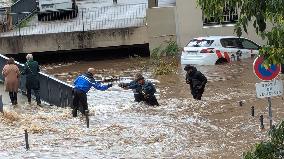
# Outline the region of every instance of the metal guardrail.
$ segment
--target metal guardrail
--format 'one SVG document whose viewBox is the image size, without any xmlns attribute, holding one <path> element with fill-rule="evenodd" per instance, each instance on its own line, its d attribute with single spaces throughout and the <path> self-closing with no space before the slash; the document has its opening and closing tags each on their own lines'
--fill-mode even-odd
<svg viewBox="0 0 284 159">
<path fill-rule="evenodd" d="M 61 107 L 65 107 L 72 106 L 72 90 L 73 86 L 70 85 L 50 76 L 41 72 L 39 73 L 40 87 L 40 92 L 41 100 L 52 105 L 55 105 Z M 21 75 L 20 78 L 20 85 L 19 89 L 24 93 L 26 92 L 25 83 L 25 75 Z M 0 53 L 0 68 L 3 68 L 6 63 L 8 58 Z M 16 62 L 21 72 L 23 70 L 24 66 L 24 65 L 17 62 Z M 1 72 L 0 76 L 0 80 L 4 81 L 4 78 Z"/>
<path fill-rule="evenodd" d="M 23 20 L 32 14 L 33 14 L 34 10 L 35 12 L 37 7 L 36 2 L 36 0 L 19 0 L 11 6 L 11 13 L 15 13 L 17 14 L 12 14 L 12 23 L 14 26 L 17 25 Z M 29 14 L 25 14 L 28 12 L 30 12 Z"/>
<path fill-rule="evenodd" d="M 126 5 L 106 6 L 98 8 L 82 9 L 79 12 L 77 18 L 71 19 L 67 17 L 61 21 L 53 21 L 33 22 L 28 26 L 24 27 L 8 32 L 0 33 L 1 37 L 25 35 L 49 34 L 54 33 L 66 32 L 87 31 L 106 29 L 126 28 L 131 27 L 140 27 L 146 25 L 146 12 L 147 4 L 141 3 L 143 4 L 130 4 Z"/>
</svg>

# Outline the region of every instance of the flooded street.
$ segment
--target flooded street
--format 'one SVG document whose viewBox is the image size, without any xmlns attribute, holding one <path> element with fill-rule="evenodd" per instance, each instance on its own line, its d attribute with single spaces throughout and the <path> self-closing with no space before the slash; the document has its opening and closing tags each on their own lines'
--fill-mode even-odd
<svg viewBox="0 0 284 159">
<path fill-rule="evenodd" d="M 125 59 L 79 62 L 56 65 L 46 65 L 42 67 L 43 71 L 71 84 L 77 75 L 86 71 L 90 66 L 97 69 L 96 79 L 102 79 L 116 77 L 120 80 L 113 82 L 114 86 L 106 91 L 91 90 L 88 94 L 88 98 L 90 113 L 90 129 L 86 127 L 85 117 L 81 116 L 76 118 L 72 117 L 70 108 L 60 108 L 47 106 L 39 107 L 26 105 L 19 105 L 14 108 L 10 105 L 5 105 L 4 109 L 7 113 L 0 116 L 0 158 L 10 159 L 21 158 L 46 158 L 50 159 L 61 158 L 67 159 L 74 158 L 161 158 L 232 158 L 241 158 L 243 152 L 249 150 L 252 145 L 259 141 L 267 139 L 267 132 L 269 125 L 266 99 L 257 99 L 255 93 L 255 83 L 260 82 L 253 73 L 252 68 L 253 59 L 223 65 L 209 66 L 198 66 L 197 69 L 204 73 L 208 79 L 207 87 L 201 101 L 195 101 L 190 94 L 189 86 L 185 82 L 185 73 L 181 66 L 172 74 L 165 76 L 155 76 L 147 58 L 129 58 Z M 155 84 L 157 89 L 156 95 L 160 104 L 160 107 L 150 107 L 142 103 L 135 103 L 132 91 L 119 88 L 117 83 L 130 81 L 137 72 L 143 72 L 144 76 Z M 275 123 L 279 122 L 284 116 L 282 97 L 272 97 L 273 118 Z M 25 151 L 24 134 L 24 129 L 29 130 L 30 151 Z M 265 130 L 259 130 L 259 115 L 264 115 Z M 251 106 L 255 106 L 255 117 L 250 116 Z M 243 106 L 239 106 L 239 101 L 244 101 Z"/>
</svg>

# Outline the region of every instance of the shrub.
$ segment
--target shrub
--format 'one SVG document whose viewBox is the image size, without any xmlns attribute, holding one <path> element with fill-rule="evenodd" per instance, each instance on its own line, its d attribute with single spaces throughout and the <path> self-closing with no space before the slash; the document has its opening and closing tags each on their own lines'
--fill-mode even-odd
<svg viewBox="0 0 284 159">
<path fill-rule="evenodd" d="M 153 65 L 155 66 L 154 71 L 155 75 L 165 75 L 169 74 L 173 72 L 177 69 L 178 65 L 178 63 L 177 56 L 180 50 L 180 49 L 176 42 L 174 41 L 168 41 L 166 46 L 163 50 L 161 46 L 160 46 L 152 50 L 151 57 L 153 60 Z"/>
</svg>

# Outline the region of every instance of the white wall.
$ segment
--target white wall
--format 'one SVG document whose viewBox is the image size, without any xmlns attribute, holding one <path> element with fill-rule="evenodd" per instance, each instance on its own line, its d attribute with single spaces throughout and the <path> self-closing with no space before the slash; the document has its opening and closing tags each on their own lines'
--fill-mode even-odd
<svg viewBox="0 0 284 159">
<path fill-rule="evenodd" d="M 197 37 L 203 36 L 222 35 L 236 35 L 234 32 L 234 26 L 212 27 L 207 28 L 203 27 L 202 16 L 202 10 L 198 7 L 196 1 L 198 0 L 176 0 L 176 23 L 177 21 L 176 27 L 177 43 L 182 47 L 186 45 L 190 39 Z M 266 42 L 267 41 L 261 39 L 260 36 L 256 35 L 255 31 L 251 23 L 248 28 L 248 34 L 245 33 L 244 32 L 242 36 L 250 39 L 261 45 L 265 44 Z"/>
</svg>

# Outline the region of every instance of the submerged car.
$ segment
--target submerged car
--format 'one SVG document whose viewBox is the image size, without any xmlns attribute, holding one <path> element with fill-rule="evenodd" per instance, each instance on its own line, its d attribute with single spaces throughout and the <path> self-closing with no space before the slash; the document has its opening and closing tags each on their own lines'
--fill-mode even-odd
<svg viewBox="0 0 284 159">
<path fill-rule="evenodd" d="M 207 65 L 211 65 L 220 64 L 228 62 L 235 61 L 246 58 L 254 57 L 259 52 L 260 46 L 254 42 L 246 38 L 233 36 L 210 36 L 208 37 L 201 37 L 192 39 L 184 48 L 182 52 L 181 59 L 181 64 L 186 65 L 184 64 Z"/>
</svg>

